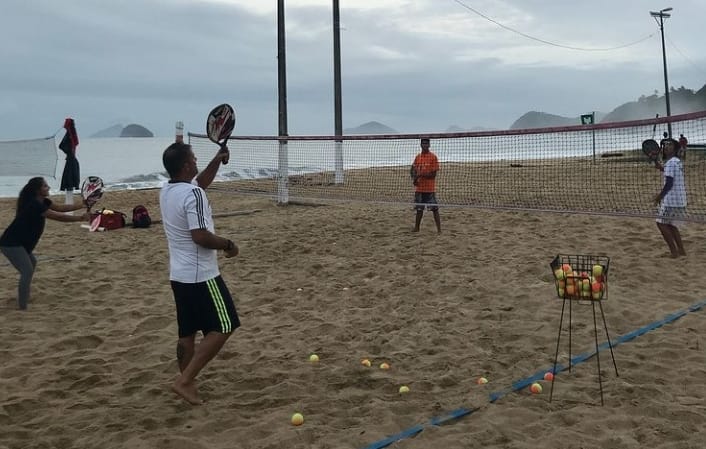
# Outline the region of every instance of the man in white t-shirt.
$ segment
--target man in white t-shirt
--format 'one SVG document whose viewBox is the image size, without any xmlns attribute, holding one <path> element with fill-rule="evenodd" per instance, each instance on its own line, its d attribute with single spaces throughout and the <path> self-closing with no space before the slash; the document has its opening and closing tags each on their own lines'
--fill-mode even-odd
<svg viewBox="0 0 706 449">
<path fill-rule="evenodd" d="M 659 229 L 671 252 L 671 257 L 675 258 L 686 255 L 678 226 L 682 223 L 682 219 L 686 216 L 687 196 L 686 192 L 683 166 L 681 161 L 676 155 L 679 145 L 675 139 L 666 139 L 663 147 L 665 163 L 662 168 L 664 180 L 662 189 L 655 199 L 655 204 L 659 205 L 659 216 L 656 221 Z"/>
<path fill-rule="evenodd" d="M 227 147 L 223 147 L 203 171 L 198 173 L 195 157 L 190 145 L 178 141 L 170 146 L 163 152 L 163 164 L 170 177 L 170 181 L 162 187 L 160 194 L 160 208 L 169 251 L 170 280 L 176 306 L 178 327 L 177 359 L 181 373 L 172 386 L 172 390 L 191 404 L 197 405 L 202 403 L 195 378 L 213 358 L 240 323 L 232 298 L 220 274 L 217 257 L 217 250 L 223 250 L 227 258 L 238 255 L 238 247 L 230 240 L 215 234 L 210 204 L 204 190 L 211 184 L 221 163 L 228 155 Z M 197 347 L 194 340 L 198 331 L 202 332 L 203 338 Z"/>
</svg>

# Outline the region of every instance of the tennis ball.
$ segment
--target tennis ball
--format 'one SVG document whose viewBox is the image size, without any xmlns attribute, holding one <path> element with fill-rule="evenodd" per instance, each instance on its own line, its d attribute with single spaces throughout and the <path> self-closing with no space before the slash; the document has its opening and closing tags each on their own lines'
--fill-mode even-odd
<svg viewBox="0 0 706 449">
<path fill-rule="evenodd" d="M 594 277 L 597 277 L 602 276 L 603 272 L 603 266 L 598 264 L 594 264 L 592 268 L 592 273 Z"/>
<path fill-rule="evenodd" d="M 561 280 L 565 279 L 565 273 L 561 268 L 557 268 L 554 272 L 555 277 L 557 280 Z"/>
<path fill-rule="evenodd" d="M 595 300 L 599 300 L 602 298 L 604 289 L 604 284 L 601 282 L 593 282 L 595 283 L 591 284 L 592 298 Z"/>
<path fill-rule="evenodd" d="M 562 270 L 567 273 L 572 273 L 573 271 L 573 270 L 570 264 L 563 264 L 561 267 Z"/>
<path fill-rule="evenodd" d="M 542 392 L 542 388 L 541 384 L 534 382 L 530 387 L 530 391 L 534 394 L 538 394 Z"/>
<path fill-rule="evenodd" d="M 552 372 L 548 372 L 544 374 L 544 380 L 547 381 L 552 381 L 554 378 L 554 374 Z"/>
<path fill-rule="evenodd" d="M 302 425 L 304 421 L 304 416 L 300 413 L 294 413 L 291 418 L 291 422 L 294 426 L 298 426 Z"/>
<path fill-rule="evenodd" d="M 404 394 L 409 392 L 410 390 L 408 386 L 402 385 L 404 386 L 400 386 L 399 391 L 400 394 Z"/>
<path fill-rule="evenodd" d="M 581 291 L 585 291 L 587 292 L 591 290 L 591 284 L 589 279 L 588 278 L 584 278 L 581 282 Z"/>
<path fill-rule="evenodd" d="M 379 368 L 384 370 L 388 370 L 390 367 L 390 365 L 388 363 L 384 362 L 380 364 Z"/>
<path fill-rule="evenodd" d="M 488 383 L 488 379 L 485 377 L 479 377 L 477 380 L 477 384 L 479 385 L 483 385 Z"/>
<path fill-rule="evenodd" d="M 371 363 L 369 359 L 363 359 L 361 362 L 362 365 L 368 367 L 372 366 L 371 365 Z"/>
<path fill-rule="evenodd" d="M 319 361 L 319 358 L 317 354 L 311 354 L 309 357 L 309 361 L 314 363 Z"/>
<path fill-rule="evenodd" d="M 573 296 L 576 294 L 576 290 L 575 285 L 573 282 L 568 284 L 567 283 L 565 291 L 568 296 Z"/>
</svg>

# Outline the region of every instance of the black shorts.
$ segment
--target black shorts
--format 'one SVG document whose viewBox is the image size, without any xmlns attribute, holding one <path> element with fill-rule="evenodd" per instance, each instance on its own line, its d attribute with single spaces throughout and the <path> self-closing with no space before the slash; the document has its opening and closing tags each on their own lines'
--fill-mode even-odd
<svg viewBox="0 0 706 449">
<path fill-rule="evenodd" d="M 429 210 L 434 211 L 438 210 L 437 202 L 434 192 L 415 192 L 414 203 L 415 201 L 415 210 L 424 210 L 425 206 L 424 204 L 427 204 L 426 208 Z"/>
<path fill-rule="evenodd" d="M 179 338 L 190 336 L 200 330 L 205 335 L 213 331 L 226 334 L 232 332 L 241 325 L 231 296 L 221 276 L 200 283 L 183 283 L 171 281 L 176 306 Z"/>
</svg>

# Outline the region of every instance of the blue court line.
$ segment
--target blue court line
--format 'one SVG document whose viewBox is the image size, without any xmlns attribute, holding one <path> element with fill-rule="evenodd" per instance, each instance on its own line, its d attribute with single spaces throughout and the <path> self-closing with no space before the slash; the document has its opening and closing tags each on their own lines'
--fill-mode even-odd
<svg viewBox="0 0 706 449">
<path fill-rule="evenodd" d="M 363 449 L 382 449 L 394 443 L 421 433 L 424 429 L 430 426 L 438 426 L 455 421 L 480 409 L 480 407 L 470 408 L 462 407 L 432 418 L 426 423 L 416 425 L 396 434 L 368 445 Z M 598 347 L 598 351 L 602 351 L 611 347 L 614 348 L 623 343 L 629 342 L 640 336 L 673 322 L 690 313 L 702 310 L 706 305 L 706 300 L 704 300 L 649 324 L 614 339 L 609 343 L 608 341 L 601 343 Z M 553 370 L 553 364 L 550 368 L 540 370 L 530 376 L 513 382 L 511 386 L 497 392 L 489 393 L 489 403 L 493 403 L 511 393 L 525 388 L 535 382 L 543 379 L 544 374 Z M 571 359 L 571 366 L 581 363 L 596 355 L 596 349 L 579 354 Z M 557 363 L 555 374 L 567 370 L 569 366 Z"/>
</svg>

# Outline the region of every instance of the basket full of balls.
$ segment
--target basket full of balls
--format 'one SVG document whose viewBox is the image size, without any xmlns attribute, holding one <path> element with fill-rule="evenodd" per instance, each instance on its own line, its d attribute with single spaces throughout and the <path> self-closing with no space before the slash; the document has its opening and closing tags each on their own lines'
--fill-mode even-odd
<svg viewBox="0 0 706 449">
<path fill-rule="evenodd" d="M 601 301 L 607 298 L 608 275 L 610 258 L 606 256 L 580 255 L 566 255 L 558 254 L 550 264 L 554 279 L 558 297 L 565 300 L 596 301 Z"/>
</svg>

